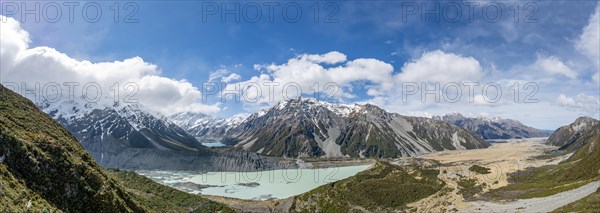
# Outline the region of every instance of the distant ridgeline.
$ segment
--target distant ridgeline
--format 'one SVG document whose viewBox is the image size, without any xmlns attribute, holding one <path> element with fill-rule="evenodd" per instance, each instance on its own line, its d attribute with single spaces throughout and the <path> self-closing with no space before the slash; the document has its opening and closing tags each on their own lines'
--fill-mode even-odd
<svg viewBox="0 0 600 213">
<path fill-rule="evenodd" d="M 493 139 L 516 139 L 538 137 L 548 137 L 553 131 L 541 130 L 527 126 L 516 120 L 498 118 L 500 117 L 490 118 L 481 117 L 475 118 L 469 118 L 457 113 L 456 113 L 446 115 L 433 117 L 437 120 L 442 120 L 458 126 L 467 130 L 475 134 L 484 140 Z"/>
</svg>

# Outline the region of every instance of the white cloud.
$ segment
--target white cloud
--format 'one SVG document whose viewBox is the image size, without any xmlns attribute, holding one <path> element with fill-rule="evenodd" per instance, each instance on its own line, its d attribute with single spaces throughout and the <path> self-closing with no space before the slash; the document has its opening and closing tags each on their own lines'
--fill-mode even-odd
<svg viewBox="0 0 600 213">
<path fill-rule="evenodd" d="M 208 82 L 212 82 L 218 79 L 220 79 L 221 82 L 227 83 L 241 79 L 241 77 L 240 75 L 236 73 L 231 73 L 230 75 L 230 71 L 224 68 L 222 68 L 210 73 L 209 77 Z M 239 67 L 242 65 L 236 65 L 233 67 Z"/>
<path fill-rule="evenodd" d="M 17 56 L 16 53 L 22 52 L 29 47 L 30 38 L 29 37 L 29 33 L 21 28 L 20 23 L 14 19 L 5 17 L 6 16 L 0 16 L 0 22 L 2 22 L 2 30 L 0 30 L 0 37 L 2 38 L 0 41 L 1 46 L 0 53 L 0 59 L 3 63 L 0 63 L 0 68 L 4 71 L 13 64 Z"/>
<path fill-rule="evenodd" d="M 575 45 L 577 49 L 585 55 L 598 67 L 600 62 L 600 18 L 600 6 L 598 6 L 595 11 L 595 12 L 590 18 L 588 24 L 584 29 L 578 40 L 576 41 Z"/>
<path fill-rule="evenodd" d="M 233 73 L 227 76 L 222 77 L 222 80 L 220 81 L 227 83 L 238 80 L 242 79 L 240 75 L 236 73 Z"/>
<path fill-rule="evenodd" d="M 492 102 L 485 99 L 487 98 L 482 95 L 475 95 L 473 98 L 473 104 L 478 105 L 491 105 L 492 103 Z"/>
<path fill-rule="evenodd" d="M 221 78 L 225 75 L 229 73 L 229 71 L 228 70 L 223 68 L 224 69 L 219 69 L 215 71 L 210 73 L 209 76 L 208 82 L 211 82 L 219 78 Z"/>
<path fill-rule="evenodd" d="M 597 97 L 591 96 L 581 93 L 573 97 L 569 97 L 563 94 L 559 95 L 554 102 L 559 106 L 585 113 L 590 116 L 594 117 L 599 114 L 600 108 L 600 101 Z"/>
<path fill-rule="evenodd" d="M 86 84 L 95 83 L 102 89 L 102 99 L 98 102 L 111 104 L 114 99 L 113 85 L 119 82 L 119 100 L 123 100 L 124 97 L 132 92 L 132 88 L 124 88 L 125 84 L 132 82 L 139 87 L 139 91 L 131 98 L 139 100 L 139 103 L 153 110 L 167 114 L 182 110 L 187 110 L 205 112 L 215 112 L 220 110 L 219 105 L 208 105 L 200 103 L 201 94 L 199 90 L 190 83 L 184 80 L 176 80 L 160 76 L 160 70 L 156 65 L 146 62 L 140 56 L 112 62 L 93 62 L 75 59 L 50 47 L 29 47 L 30 42 L 29 35 L 20 25 L 17 21 L 11 18 L 0 16 L 5 21 L 2 25 L 0 47 L 0 57 L 2 57 L 2 83 L 13 82 L 18 84 L 25 83 L 29 89 L 33 88 L 36 82 L 43 86 L 53 82 L 57 83 L 62 86 L 66 82 L 76 82 L 80 84 L 75 90 L 75 97 L 82 97 L 82 89 Z M 66 97 L 69 89 L 65 86 L 61 88 L 62 95 Z"/>
<path fill-rule="evenodd" d="M 577 78 L 577 73 L 570 68 L 558 58 L 554 56 L 545 57 L 545 56 L 538 55 L 538 57 L 534 65 L 535 67 L 536 68 L 545 72 L 552 74 L 560 74 L 572 79 Z"/>
<path fill-rule="evenodd" d="M 592 77 L 592 78 L 596 83 L 600 84 L 600 73 L 598 72 L 596 72 Z"/>
<path fill-rule="evenodd" d="M 334 64 L 343 62 L 347 60 L 347 59 L 346 55 L 336 51 L 332 51 L 325 54 L 320 54 L 322 55 L 316 54 L 304 54 L 299 57 L 303 60 L 307 60 L 318 64 L 322 63 L 329 64 Z"/>
<path fill-rule="evenodd" d="M 347 61 L 347 57 L 341 53 L 333 51 L 325 54 L 303 54 L 288 60 L 285 64 L 254 65 L 255 69 L 267 71 L 260 75 L 251 77 L 248 81 L 239 82 L 237 86 L 246 99 L 251 99 L 251 102 L 256 102 L 260 104 L 270 104 L 288 98 L 295 97 L 298 93 L 312 95 L 318 91 L 331 95 L 335 98 L 347 98 L 356 97 L 352 94 L 353 90 L 353 84 L 363 83 L 362 87 L 367 89 L 367 94 L 373 96 L 382 95 L 391 90 L 394 85 L 392 73 L 393 73 L 393 66 L 382 61 L 374 59 L 363 58 Z M 225 90 L 229 91 L 236 91 L 236 85 L 230 83 Z M 336 66 L 324 67 L 323 64 L 340 64 Z M 276 84 L 273 88 L 265 84 Z M 260 85 L 260 89 L 256 88 Z"/>
<path fill-rule="evenodd" d="M 404 64 L 402 68 L 402 72 L 396 76 L 396 80 L 400 82 L 437 82 L 441 83 L 454 82 L 458 82 L 470 80 L 478 80 L 483 74 L 481 65 L 477 60 L 471 57 L 465 57 L 451 53 L 446 53 L 440 50 L 434 50 L 436 51 L 427 52 L 417 59 Z"/>
<path fill-rule="evenodd" d="M 285 64 L 254 65 L 255 69 L 263 71 L 262 74 L 236 84 L 228 84 L 225 90 L 228 98 L 233 97 L 231 91 L 240 91 L 238 94 L 247 105 L 268 105 L 287 98 L 292 98 L 298 95 L 298 90 L 304 95 L 313 95 L 316 90 L 315 85 L 319 85 L 318 90 L 323 92 L 327 96 L 334 92 L 331 87 L 325 88 L 327 84 L 336 86 L 333 98 L 341 99 L 356 98 L 358 88 L 366 90 L 366 99 L 382 101 L 399 98 L 398 88 L 401 82 L 429 82 L 433 81 L 446 83 L 451 82 L 457 82 L 480 79 L 483 74 L 482 68 L 476 59 L 436 50 L 424 54 L 419 58 L 405 64 L 401 73 L 394 75 L 394 69 L 392 65 L 375 59 L 361 58 L 347 61 L 346 56 L 338 52 L 334 52 L 318 55 L 303 54 L 290 59 Z M 322 64 L 340 64 L 335 66 L 326 66 Z M 265 84 L 277 84 L 271 88 Z"/>
</svg>

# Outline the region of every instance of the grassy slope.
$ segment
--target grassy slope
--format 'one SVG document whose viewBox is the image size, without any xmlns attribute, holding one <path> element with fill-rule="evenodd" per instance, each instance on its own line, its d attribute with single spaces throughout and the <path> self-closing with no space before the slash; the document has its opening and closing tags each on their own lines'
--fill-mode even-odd
<svg viewBox="0 0 600 213">
<path fill-rule="evenodd" d="M 0 85 L 0 210 L 10 212 L 39 211 L 92 212 L 163 212 L 168 209 L 179 209 L 188 208 L 194 202 L 211 208 L 220 209 L 226 208 L 201 198 L 161 186 L 143 177 L 130 173 L 119 174 L 114 172 L 108 173 L 98 165 L 69 132 L 36 107 L 32 102 L 24 98 Z M 133 188 L 144 186 L 146 194 L 142 195 L 131 193 Z"/>
<path fill-rule="evenodd" d="M 349 178 L 324 185 L 294 198 L 294 203 L 292 206 L 292 211 L 310 212 L 318 211 L 323 212 L 347 212 L 352 209 L 364 209 L 374 211 L 401 210 L 405 208 L 407 204 L 427 197 L 442 189 L 444 183 L 437 178 L 439 171 L 435 170 L 416 170 L 410 173 L 401 167 L 384 162 L 377 162 L 374 167 Z"/>
<path fill-rule="evenodd" d="M 543 197 L 555 194 L 561 192 L 577 188 L 591 181 L 600 180 L 599 172 L 600 168 L 600 134 L 588 138 L 592 138 L 586 144 L 575 152 L 572 157 L 565 162 L 554 166 L 547 166 L 539 168 L 529 169 L 524 172 L 513 173 L 510 177 L 511 182 L 508 186 L 490 191 L 486 196 L 503 199 L 504 198 L 524 198 Z M 599 124 L 594 128 L 600 128 Z M 592 134 L 591 131 L 584 134 Z"/>
<path fill-rule="evenodd" d="M 107 211 L 120 212 L 143 211 L 143 207 L 135 202 L 110 178 L 103 171 L 70 133 L 44 113 L 38 110 L 32 102 L 0 85 L 0 153 L 3 157 L 2 168 L 2 186 L 14 184 L 15 188 L 10 189 L 16 192 L 31 192 L 26 194 L 36 194 L 36 201 L 31 201 L 32 205 L 37 207 L 39 202 L 40 207 L 51 206 L 68 212 L 81 211 L 93 211 L 99 209 Z M 1 205 L 9 209 L 20 211 L 27 209 L 29 198 L 16 199 L 8 196 L 1 196 Z"/>
<path fill-rule="evenodd" d="M 189 194 L 158 183 L 150 179 L 130 171 L 112 170 L 108 170 L 107 173 L 119 182 L 129 193 L 133 195 L 134 199 L 140 203 L 143 203 L 149 209 L 154 212 L 188 212 L 192 210 L 195 212 L 235 212 L 224 205 L 202 198 L 201 196 Z"/>
<path fill-rule="evenodd" d="M 576 151 L 570 160 L 577 161 L 577 168 L 572 168 L 567 172 L 571 173 L 567 177 L 578 178 L 583 178 L 596 177 L 597 180 L 600 175 L 600 133 L 592 138 L 592 141 L 587 143 L 580 149 Z M 572 203 L 557 210 L 557 212 L 596 212 L 600 211 L 600 187 L 596 192 L 578 201 Z M 600 124 L 593 127 L 596 129 L 600 128 Z"/>
<path fill-rule="evenodd" d="M 4 164 L 0 164 L 0 210 L 7 212 L 19 212 L 23 211 L 27 208 L 28 204 L 30 208 L 34 210 L 47 211 L 59 211 L 54 205 L 50 203 L 40 196 L 40 194 L 27 188 L 26 184 L 25 182 L 14 177 Z"/>
</svg>

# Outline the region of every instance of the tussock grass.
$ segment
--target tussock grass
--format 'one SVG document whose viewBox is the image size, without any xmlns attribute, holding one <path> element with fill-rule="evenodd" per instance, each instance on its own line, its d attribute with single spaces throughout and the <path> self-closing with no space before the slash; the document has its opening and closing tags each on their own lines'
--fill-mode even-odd
<svg viewBox="0 0 600 213">
<path fill-rule="evenodd" d="M 355 176 L 319 187 L 295 198 L 294 210 L 312 212 L 316 211 L 327 212 L 347 212 L 356 208 L 361 208 L 373 211 L 398 210 L 404 209 L 410 203 L 427 197 L 442 189 L 445 183 L 437 178 L 439 171 L 435 170 L 413 168 L 411 172 L 404 168 L 385 162 L 377 162 L 373 168 L 359 173 Z"/>
</svg>

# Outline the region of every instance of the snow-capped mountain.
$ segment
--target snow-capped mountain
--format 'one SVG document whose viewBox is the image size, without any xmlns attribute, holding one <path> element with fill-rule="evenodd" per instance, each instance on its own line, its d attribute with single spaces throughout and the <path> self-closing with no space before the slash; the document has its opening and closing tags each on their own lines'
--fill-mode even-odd
<svg viewBox="0 0 600 213">
<path fill-rule="evenodd" d="M 83 104 L 71 101 L 58 103 L 38 103 L 41 109 L 69 130 L 93 156 L 101 164 L 110 161 L 110 157 L 118 154 L 126 149 L 153 149 L 165 151 L 178 151 L 198 153 L 206 153 L 207 149 L 200 144 L 194 137 L 159 113 L 153 112 L 137 104 L 123 104 L 115 103 L 111 106 L 99 104 Z"/>
<path fill-rule="evenodd" d="M 551 132 L 527 126 L 516 120 L 508 119 L 503 119 L 499 117 L 488 118 L 486 117 L 480 117 L 474 118 L 466 117 L 458 113 L 454 113 L 442 116 L 434 116 L 433 119 L 445 121 L 451 123 L 467 130 L 486 140 L 489 139 L 511 139 L 520 138 L 543 137 L 550 136 Z"/>
<path fill-rule="evenodd" d="M 147 169 L 209 171 L 251 171 L 265 169 L 275 169 L 288 168 L 289 164 L 280 164 L 279 160 L 247 152 L 234 151 L 225 153 L 213 152 L 199 142 L 195 138 L 165 116 L 146 108 L 139 104 L 123 104 L 116 102 L 109 104 L 105 101 L 97 103 L 88 103 L 73 101 L 51 103 L 45 102 L 37 103 L 38 107 L 71 132 L 100 165 L 111 168 L 121 168 L 134 170 Z M 232 126 L 244 118 L 236 117 L 221 122 L 218 126 Z M 199 121 L 200 116 L 193 119 Z"/>
<path fill-rule="evenodd" d="M 195 137 L 202 142 L 209 141 L 219 141 L 230 129 L 235 127 L 246 119 L 249 116 L 245 114 L 239 114 L 227 119 L 219 118 L 208 115 L 202 113 L 192 112 L 183 112 L 181 113 L 177 113 L 169 116 L 169 120 L 184 129 L 190 134 Z"/>
<path fill-rule="evenodd" d="M 600 133 L 600 129 L 592 129 L 600 123 L 600 121 L 589 117 L 579 117 L 572 123 L 568 125 L 563 126 L 557 129 L 548 139 L 546 143 L 550 145 L 559 146 L 561 150 L 566 149 L 576 149 L 584 145 L 585 142 L 589 140 L 589 137 L 593 136 L 598 133 Z M 595 134 L 584 135 L 584 133 L 589 132 L 594 132 L 595 130 Z"/>
<path fill-rule="evenodd" d="M 309 98 L 297 98 L 280 102 L 273 107 L 251 115 L 241 123 L 227 131 L 223 142 L 244 150 L 273 156 L 294 157 L 317 157 L 321 156 L 334 157 L 348 156 L 353 157 L 388 157 L 413 156 L 435 151 L 461 149 L 485 148 L 489 145 L 465 130 L 445 122 L 426 118 L 410 117 L 388 112 L 374 105 L 343 105 L 333 104 Z"/>
</svg>

